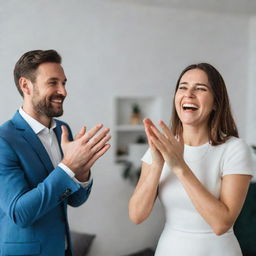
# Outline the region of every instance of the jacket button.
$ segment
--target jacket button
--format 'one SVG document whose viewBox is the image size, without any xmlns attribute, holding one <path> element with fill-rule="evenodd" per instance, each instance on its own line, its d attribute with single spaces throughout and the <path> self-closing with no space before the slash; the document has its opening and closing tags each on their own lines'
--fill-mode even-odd
<svg viewBox="0 0 256 256">
<path fill-rule="evenodd" d="M 71 194 L 72 190 L 68 188 L 69 189 L 66 189 L 64 193 L 61 195 L 60 199 L 63 200 L 69 196 Z"/>
<path fill-rule="evenodd" d="M 72 190 L 68 188 L 68 189 L 65 190 L 64 194 L 69 195 L 71 194 Z"/>
</svg>

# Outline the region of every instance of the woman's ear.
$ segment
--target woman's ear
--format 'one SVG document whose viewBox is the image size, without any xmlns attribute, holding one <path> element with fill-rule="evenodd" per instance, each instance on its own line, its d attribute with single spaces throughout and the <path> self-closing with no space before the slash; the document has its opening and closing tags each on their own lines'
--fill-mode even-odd
<svg viewBox="0 0 256 256">
<path fill-rule="evenodd" d="M 24 77 L 20 77 L 19 82 L 20 89 L 22 90 L 24 96 L 25 95 L 30 95 L 31 93 L 32 84 L 30 80 Z"/>
</svg>

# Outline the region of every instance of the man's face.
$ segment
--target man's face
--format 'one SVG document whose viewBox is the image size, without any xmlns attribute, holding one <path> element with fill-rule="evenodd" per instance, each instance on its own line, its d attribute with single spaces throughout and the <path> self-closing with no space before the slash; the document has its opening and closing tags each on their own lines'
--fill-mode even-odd
<svg viewBox="0 0 256 256">
<path fill-rule="evenodd" d="M 60 64 L 56 63 L 52 63 L 44 63 L 39 66 L 36 72 L 36 80 L 33 84 L 33 90 L 31 100 L 32 106 L 36 115 L 41 116 L 45 116 L 49 118 L 61 116 L 63 113 L 63 102 L 67 94 L 65 87 L 66 80 L 67 80 L 63 69 Z"/>
</svg>

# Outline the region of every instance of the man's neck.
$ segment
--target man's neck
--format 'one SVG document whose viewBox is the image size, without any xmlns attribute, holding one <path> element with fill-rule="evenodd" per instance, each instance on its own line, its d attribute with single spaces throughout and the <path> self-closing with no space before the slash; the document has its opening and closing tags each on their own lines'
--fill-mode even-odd
<svg viewBox="0 0 256 256">
<path fill-rule="evenodd" d="M 35 110 L 24 105 L 22 107 L 23 111 L 27 113 L 30 116 L 42 124 L 46 127 L 50 128 L 51 127 L 52 119 L 53 118 L 50 118 L 44 115 L 41 115 L 34 111 Z"/>
</svg>

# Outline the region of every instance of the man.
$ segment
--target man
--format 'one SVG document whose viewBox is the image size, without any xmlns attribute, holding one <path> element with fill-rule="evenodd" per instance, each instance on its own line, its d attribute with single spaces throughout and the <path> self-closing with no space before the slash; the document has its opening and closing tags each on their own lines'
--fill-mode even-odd
<svg viewBox="0 0 256 256">
<path fill-rule="evenodd" d="M 55 50 L 37 50 L 25 53 L 17 62 L 14 71 L 15 84 L 23 98 L 23 105 L 16 113 L 13 118 L 0 127 L 0 255 L 31 255 L 54 256 L 72 255 L 72 248 L 67 220 L 67 204 L 76 207 L 84 203 L 88 198 L 92 184 L 90 169 L 94 162 L 106 152 L 110 146 L 107 142 L 110 138 L 109 129 L 103 129 L 102 124 L 98 124 L 89 131 L 83 127 L 73 141 L 70 129 L 66 123 L 53 119 L 63 114 L 63 102 L 67 94 L 65 86 L 67 80 L 61 65 L 61 58 Z"/>
</svg>

